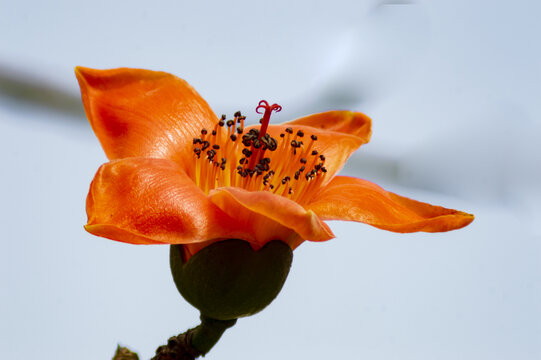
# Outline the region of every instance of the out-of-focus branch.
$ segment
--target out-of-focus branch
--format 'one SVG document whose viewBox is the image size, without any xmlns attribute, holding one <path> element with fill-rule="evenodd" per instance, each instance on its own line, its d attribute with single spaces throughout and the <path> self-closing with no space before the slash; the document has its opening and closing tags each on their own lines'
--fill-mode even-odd
<svg viewBox="0 0 541 360">
<path fill-rule="evenodd" d="M 0 65 L 0 96 L 11 99 L 15 101 L 46 107 L 53 110 L 76 116 L 79 118 L 84 119 L 83 109 L 80 97 L 42 79 L 36 78 L 30 74 L 26 74 L 20 71 L 14 71 L 4 66 Z"/>
</svg>

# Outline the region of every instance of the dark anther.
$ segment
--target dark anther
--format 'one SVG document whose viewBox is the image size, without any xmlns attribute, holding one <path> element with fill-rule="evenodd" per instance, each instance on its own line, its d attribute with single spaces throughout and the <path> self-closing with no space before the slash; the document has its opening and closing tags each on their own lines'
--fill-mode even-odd
<svg viewBox="0 0 541 360">
<path fill-rule="evenodd" d="M 219 124 L 220 127 L 223 127 L 225 123 L 224 120 L 220 120 L 218 124 Z"/>
<path fill-rule="evenodd" d="M 225 163 L 221 163 L 220 168 L 222 169 L 220 170 L 225 170 L 226 164 Z"/>
<path fill-rule="evenodd" d="M 282 133 L 280 135 L 281 138 L 285 137 L 285 135 L 286 134 Z"/>
<path fill-rule="evenodd" d="M 228 127 L 230 127 L 234 125 L 235 123 L 235 121 L 233 120 L 228 120 L 226 124 L 227 124 Z"/>
<path fill-rule="evenodd" d="M 293 129 L 289 127 L 285 129 L 286 132 L 290 134 L 294 133 L 293 132 Z"/>
<path fill-rule="evenodd" d="M 243 132 L 243 128 L 242 127 L 238 127 L 237 129 L 237 133 L 240 134 L 244 133 Z"/>
<path fill-rule="evenodd" d="M 300 148 L 303 144 L 303 142 L 301 141 L 292 140 L 291 142 L 291 146 L 294 148 Z"/>
<path fill-rule="evenodd" d="M 203 144 L 202 150 L 206 150 L 210 145 L 211 144 L 207 141 L 203 141 L 202 145 Z"/>
<path fill-rule="evenodd" d="M 232 141 L 236 141 L 237 137 L 235 134 L 232 134 L 230 137 Z"/>
<path fill-rule="evenodd" d="M 325 160 L 325 156 L 323 154 L 318 157 L 323 161 Z"/>
<path fill-rule="evenodd" d="M 303 166 L 298 170 L 301 172 L 303 172 L 305 170 L 305 166 Z"/>
<path fill-rule="evenodd" d="M 221 119 L 223 122 L 226 118 L 226 115 L 224 114 L 221 115 Z"/>
<path fill-rule="evenodd" d="M 297 136 L 302 137 L 304 136 L 304 132 L 300 130 L 298 131 L 297 132 Z"/>
<path fill-rule="evenodd" d="M 201 132 L 202 135 L 206 135 L 208 133 L 206 129 L 202 129 Z"/>
<path fill-rule="evenodd" d="M 198 138 L 194 138 L 193 141 L 194 146 L 196 144 L 200 144 L 202 143 L 202 139 Z"/>
<path fill-rule="evenodd" d="M 273 138 L 271 138 L 271 146 L 269 146 L 269 148 L 271 151 L 275 151 L 277 148 L 277 141 Z"/>
<path fill-rule="evenodd" d="M 327 169 L 324 167 L 322 167 L 321 170 L 324 174 L 325 173 L 327 172 Z"/>
<path fill-rule="evenodd" d="M 294 176 L 295 180 L 298 180 L 300 176 L 300 171 L 296 171 Z"/>
<path fill-rule="evenodd" d="M 212 132 L 213 137 L 214 136 L 216 135 L 216 131 L 214 129 Z"/>
<path fill-rule="evenodd" d="M 314 156 L 318 154 L 318 151 L 317 150 L 313 150 L 311 154 L 312 155 Z"/>
<path fill-rule="evenodd" d="M 241 115 L 241 113 L 242 112 L 238 111 L 234 113 L 235 118 L 236 117 L 240 117 Z"/>
<path fill-rule="evenodd" d="M 274 189 L 274 185 L 271 184 L 270 187 L 270 189 Z"/>
<path fill-rule="evenodd" d="M 213 149 L 217 149 L 215 150 L 220 149 L 220 146 L 216 144 L 214 144 L 213 147 L 212 145 Z"/>
<path fill-rule="evenodd" d="M 246 160 L 246 158 L 241 158 L 239 161 L 240 164 L 244 164 Z"/>
<path fill-rule="evenodd" d="M 301 158 L 300 161 L 302 164 L 306 164 L 307 162 L 308 161 L 304 158 Z"/>
<path fill-rule="evenodd" d="M 270 151 L 275 151 L 277 148 L 277 143 L 276 139 L 272 138 L 267 133 L 262 139 L 265 143 L 267 147 Z"/>
<path fill-rule="evenodd" d="M 317 136 L 315 135 L 311 135 L 311 139 L 315 141 L 317 140 Z"/>
</svg>

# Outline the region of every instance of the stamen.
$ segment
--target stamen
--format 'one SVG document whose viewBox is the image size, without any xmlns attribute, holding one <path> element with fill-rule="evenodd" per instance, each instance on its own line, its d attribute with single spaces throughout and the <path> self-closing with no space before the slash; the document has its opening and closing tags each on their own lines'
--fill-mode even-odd
<svg viewBox="0 0 541 360">
<path fill-rule="evenodd" d="M 240 111 L 235 112 L 234 119 L 228 120 L 225 114 L 220 117 L 212 130 L 202 129 L 199 136 L 193 139 L 194 172 L 190 174 L 198 186 L 206 193 L 215 188 L 232 186 L 244 188 L 249 191 L 268 191 L 291 199 L 301 204 L 310 199 L 322 183 L 326 172 L 324 155 L 319 153 L 316 145 L 318 138 L 303 128 L 286 128 L 276 139 L 267 133 L 270 117 L 273 111 L 279 112 L 282 108 L 276 104 L 270 105 L 262 99 L 256 109 L 259 114 L 264 112 L 260 127 L 252 127 L 248 132 L 244 132 L 244 117 Z"/>
</svg>

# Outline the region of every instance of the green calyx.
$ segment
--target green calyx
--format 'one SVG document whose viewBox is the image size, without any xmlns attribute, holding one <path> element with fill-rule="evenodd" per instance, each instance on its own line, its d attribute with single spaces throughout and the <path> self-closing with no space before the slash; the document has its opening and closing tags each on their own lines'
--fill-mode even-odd
<svg viewBox="0 0 541 360">
<path fill-rule="evenodd" d="M 170 249 L 170 262 L 173 278 L 177 288 L 183 297 L 206 317 L 218 320 L 231 320 L 252 315 L 260 311 L 270 304 L 279 293 L 288 275 L 293 256 L 291 248 L 287 244 L 276 240 L 268 243 L 258 251 L 254 251 L 247 241 L 236 239 L 227 239 L 213 244 L 203 249 L 190 258 L 187 262 L 183 262 L 183 252 L 182 245 L 172 245 Z"/>
</svg>

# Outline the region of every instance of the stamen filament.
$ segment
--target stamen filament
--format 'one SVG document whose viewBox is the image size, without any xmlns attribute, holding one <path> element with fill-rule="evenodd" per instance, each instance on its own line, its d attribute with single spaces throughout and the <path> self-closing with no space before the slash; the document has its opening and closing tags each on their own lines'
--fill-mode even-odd
<svg viewBox="0 0 541 360">
<path fill-rule="evenodd" d="M 221 187 L 239 187 L 251 191 L 267 191 L 293 200 L 302 205 L 321 185 L 325 176 L 325 157 L 319 153 L 316 146 L 317 136 L 303 133 L 304 128 L 298 129 L 288 128 L 276 139 L 267 134 L 271 112 L 282 110 L 278 104 L 270 105 L 262 99 L 255 111 L 259 113 L 265 109 L 260 128 L 252 128 L 244 134 L 244 117 L 239 111 L 235 113 L 233 120 L 227 120 L 223 114 L 210 132 L 202 128 L 200 137 L 193 139 L 193 172 L 189 172 L 198 186 L 207 194 L 213 189 Z M 303 141 L 307 141 L 306 146 Z"/>
</svg>

